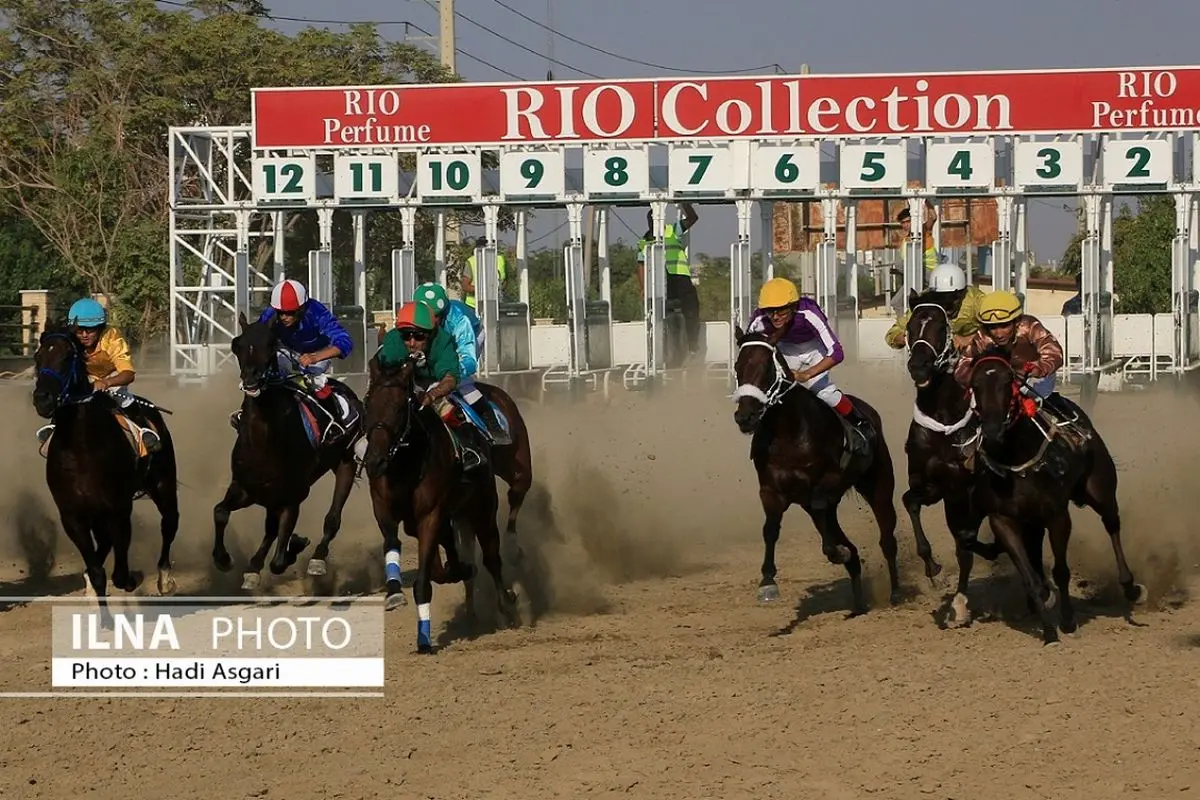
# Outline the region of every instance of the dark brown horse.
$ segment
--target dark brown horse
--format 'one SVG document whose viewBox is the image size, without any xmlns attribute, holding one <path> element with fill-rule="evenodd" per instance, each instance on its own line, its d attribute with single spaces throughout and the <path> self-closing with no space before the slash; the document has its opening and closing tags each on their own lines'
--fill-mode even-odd
<svg viewBox="0 0 1200 800">
<path fill-rule="evenodd" d="M 1077 629 L 1069 588 L 1068 545 L 1072 528 L 1069 505 L 1090 506 L 1099 514 L 1111 540 L 1123 593 L 1132 604 L 1145 601 L 1145 588 L 1136 582 L 1125 560 L 1121 541 L 1116 468 L 1107 447 L 1084 412 L 1064 397 L 1056 401 L 1074 416 L 1071 421 L 1058 420 L 1037 409 L 1038 402 L 1022 393 L 1023 382 L 1006 353 L 994 349 L 983 354 L 973 363 L 970 384 L 983 435 L 978 457 L 975 499 L 987 516 L 998 544 L 1010 556 L 1024 582 L 1031 608 L 1041 617 L 1044 644 L 1054 644 L 1060 640 L 1050 611 L 1056 602 L 1061 603 L 1059 626 L 1067 634 Z M 1054 563 L 1052 574 L 1057 591 L 1045 581 L 1041 544 L 1048 529 Z M 1068 424 L 1077 430 L 1074 436 L 1066 430 Z M 1045 468 L 1056 461 L 1053 472 Z"/>
<path fill-rule="evenodd" d="M 505 533 L 516 535 L 516 523 L 519 512 L 532 485 L 533 477 L 531 447 L 527 427 L 517 405 L 511 396 L 498 386 L 475 381 L 475 385 L 489 402 L 501 412 L 507 422 L 510 443 L 492 445 L 490 450 L 492 467 L 495 475 L 508 485 L 507 499 L 509 508 Z"/>
<path fill-rule="evenodd" d="M 847 438 L 855 434 L 836 412 L 796 381 L 777 347 L 783 328 L 767 336 L 758 333 L 746 334 L 738 327 L 735 332 L 738 349 L 735 365 L 737 383 L 735 420 L 742 433 L 753 434 L 750 453 L 758 474 L 760 499 L 765 515 L 763 534 L 765 549 L 758 594 L 759 600 L 777 600 L 775 552 L 783 515 L 791 504 L 800 505 L 810 516 L 822 540 L 822 552 L 831 563 L 844 565 L 851 580 L 854 615 L 867 611 L 861 576 L 862 568 L 858 551 L 838 523 L 837 508 L 843 497 L 853 487 L 869 504 L 880 531 L 879 544 L 887 563 L 893 603 L 898 602 L 900 594 L 895 534 L 894 474 L 879 415 L 876 410 L 858 398 L 850 398 L 870 422 L 875 434 L 866 455 L 851 454 Z"/>
<path fill-rule="evenodd" d="M 326 437 L 318 433 L 321 417 L 313 410 L 306 392 L 279 370 L 277 361 L 278 341 L 270 323 L 250 323 L 239 313 L 240 334 L 230 342 L 239 364 L 244 397 L 237 438 L 230 457 L 232 478 L 222 500 L 214 507 L 214 562 L 221 571 L 231 570 L 233 562 L 223 540 L 231 512 L 257 504 L 267 510 L 263 542 L 250 560 L 243 578 L 243 589 L 254 590 L 272 542 L 277 546 L 269 568 L 277 576 L 293 565 L 310 540 L 293 535 L 301 505 L 317 481 L 327 472 L 334 472 L 335 483 L 331 505 L 323 521 L 323 536 L 308 565 L 308 575 L 325 575 L 329 546 L 340 530 L 342 510 L 353 487 L 357 466 L 352 446 L 361 437 L 362 404 L 350 388 L 330 378 L 327 383 L 350 404 L 354 421 L 345 430 Z"/>
<path fill-rule="evenodd" d="M 85 565 L 85 584 L 89 594 L 94 593 L 103 612 L 107 616 L 105 562 L 111 550 L 114 558 L 112 581 L 115 587 L 128 592 L 136 590 L 141 578 L 130 568 L 128 555 L 132 534 L 133 501 L 143 493 L 151 499 L 161 515 L 161 549 L 158 564 L 158 591 L 164 595 L 175 591 L 170 552 L 179 524 L 176 460 L 172 437 L 160 409 L 137 396 L 128 410 L 120 411 L 111 393 L 93 391 L 88 381 L 83 354 L 70 328 L 58 323 L 48 323 L 35 356 L 37 375 L 31 399 L 39 416 L 52 420 L 56 426 L 46 448 L 46 479 L 66 533 L 79 551 Z M 161 440 L 161 449 L 140 459 L 116 414 L 124 413 L 140 426 L 152 426 Z"/>
<path fill-rule="evenodd" d="M 969 393 L 954 379 L 953 370 L 958 358 L 951 332 L 951 320 L 958 314 L 966 289 L 954 292 L 909 293 L 911 314 L 905 330 L 909 352 L 907 367 L 917 391 L 906 445 L 909 487 L 901 500 L 911 519 L 918 554 L 924 563 L 926 576 L 931 580 L 943 569 L 934 557 L 920 518 L 922 507 L 942 503 L 947 527 L 954 537 L 959 571 L 957 590 L 951 606 L 952 623 L 960 625 L 970 622 L 966 594 L 975 553 L 994 560 L 1001 552 L 997 546 L 977 541 L 984 515 L 972 499 L 975 480 L 971 460 L 979 433 L 979 422 L 972 407 Z"/>
<path fill-rule="evenodd" d="M 418 653 L 432 653 L 431 614 L 432 584 L 473 580 L 474 570 L 458 550 L 465 537 L 457 537 L 452 528 L 468 527 L 481 548 L 483 564 L 496 585 L 500 610 L 512 626 L 518 623 L 517 595 L 503 574 L 499 530 L 496 523 L 498 501 L 492 461 L 464 473 L 451 435 L 435 412 L 421 407 L 414 376 L 414 356 L 397 363 L 380 363 L 378 354 L 369 361 L 370 380 L 365 401 L 365 428 L 368 445 L 365 462 L 374 514 L 384 540 L 387 593 L 386 606 L 390 609 L 404 605 L 401 582 L 399 525 L 418 542 L 418 572 L 413 591 L 418 613 Z M 438 545 L 446 551 L 447 563 L 443 567 Z"/>
</svg>

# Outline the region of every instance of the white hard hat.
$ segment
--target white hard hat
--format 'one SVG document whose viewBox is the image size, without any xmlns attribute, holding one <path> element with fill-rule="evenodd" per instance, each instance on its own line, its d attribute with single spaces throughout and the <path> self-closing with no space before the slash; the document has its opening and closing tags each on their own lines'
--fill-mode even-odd
<svg viewBox="0 0 1200 800">
<path fill-rule="evenodd" d="M 941 263 L 931 271 L 929 278 L 929 289 L 935 292 L 948 292 L 962 290 L 966 285 L 966 276 L 964 271 L 956 265 L 951 263 Z"/>
</svg>

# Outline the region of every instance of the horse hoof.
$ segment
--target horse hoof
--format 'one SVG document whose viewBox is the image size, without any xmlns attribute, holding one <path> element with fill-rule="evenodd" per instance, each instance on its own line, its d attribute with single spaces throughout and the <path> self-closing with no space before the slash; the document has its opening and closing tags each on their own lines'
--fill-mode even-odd
<svg viewBox="0 0 1200 800">
<path fill-rule="evenodd" d="M 260 574 L 248 572 L 243 575 L 242 589 L 248 591 L 253 591 L 257 589 L 260 583 Z"/>
<path fill-rule="evenodd" d="M 170 576 L 169 572 L 164 571 L 159 574 L 157 582 L 157 587 L 158 591 L 161 596 L 168 596 L 174 594 L 177 588 L 175 580 Z"/>
<path fill-rule="evenodd" d="M 967 598 L 961 593 L 957 593 L 952 600 L 950 608 L 950 614 L 948 622 L 951 627 L 965 627 L 971 623 L 971 613 L 968 604 Z"/>
<path fill-rule="evenodd" d="M 1059 622 L 1060 623 L 1059 627 L 1062 633 L 1067 634 L 1073 634 L 1077 632 L 1077 623 L 1073 620 Z"/>
<path fill-rule="evenodd" d="M 758 600 L 761 602 L 770 602 L 778 600 L 780 597 L 779 587 L 775 584 L 768 584 L 770 585 L 760 586 L 758 590 Z"/>
<path fill-rule="evenodd" d="M 433 646 L 430 644 L 419 643 L 417 647 L 417 653 L 423 655 L 431 655 L 435 653 Z"/>
<path fill-rule="evenodd" d="M 294 563 L 294 558 L 281 564 L 273 561 L 268 565 L 271 573 L 276 576 L 281 575 Z"/>
<path fill-rule="evenodd" d="M 1054 609 L 1058 602 L 1058 594 L 1057 589 L 1053 587 L 1049 587 L 1048 595 L 1044 602 L 1044 607 L 1048 610 Z"/>
<path fill-rule="evenodd" d="M 324 560 L 314 558 L 309 561 L 307 568 L 307 574 L 310 576 L 323 576 L 327 574 L 327 565 Z"/>
<path fill-rule="evenodd" d="M 385 601 L 385 610 L 392 610 L 403 607 L 407 605 L 407 599 L 402 592 L 398 592 L 388 594 Z"/>
<path fill-rule="evenodd" d="M 1057 648 L 1061 647 L 1061 642 L 1058 638 L 1051 639 L 1053 640 L 1044 641 L 1044 648 Z"/>
<path fill-rule="evenodd" d="M 902 604 L 904 600 L 903 593 L 898 590 L 893 590 L 889 597 L 889 602 L 891 606 L 897 606 Z"/>
<path fill-rule="evenodd" d="M 1148 590 L 1143 584 L 1137 583 L 1132 583 L 1124 588 L 1126 599 L 1136 605 L 1140 606 L 1146 604 L 1148 599 Z"/>
<path fill-rule="evenodd" d="M 213 552 L 213 561 L 218 570 L 222 572 L 227 572 L 231 570 L 233 565 L 233 560 L 231 556 L 228 552 Z"/>
</svg>

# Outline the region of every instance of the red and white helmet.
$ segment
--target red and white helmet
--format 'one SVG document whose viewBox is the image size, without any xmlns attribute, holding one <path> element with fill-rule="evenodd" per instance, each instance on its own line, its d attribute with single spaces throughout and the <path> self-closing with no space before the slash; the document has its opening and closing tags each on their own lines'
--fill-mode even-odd
<svg viewBox="0 0 1200 800">
<path fill-rule="evenodd" d="M 290 279 L 286 279 L 273 287 L 270 302 L 271 306 L 276 312 L 293 313 L 300 310 L 307 302 L 309 298 L 306 289 L 300 282 Z"/>
</svg>

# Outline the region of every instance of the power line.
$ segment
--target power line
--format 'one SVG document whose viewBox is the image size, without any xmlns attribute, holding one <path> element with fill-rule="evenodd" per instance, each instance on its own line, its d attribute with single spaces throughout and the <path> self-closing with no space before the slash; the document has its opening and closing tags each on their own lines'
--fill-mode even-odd
<svg viewBox="0 0 1200 800">
<path fill-rule="evenodd" d="M 619 60 L 661 70 L 683 73 L 700 74 L 733 74 L 753 72 L 759 72 L 770 69 L 774 69 L 779 72 L 784 72 L 782 66 L 777 63 L 773 63 L 757 67 L 731 70 L 712 70 L 708 69 L 698 70 L 686 69 L 653 63 L 622 55 L 590 44 L 560 32 L 536 19 L 531 17 L 516 9 L 501 0 L 493 0 L 496 4 L 527 21 L 554 34 L 566 40 L 583 47 Z"/>
<path fill-rule="evenodd" d="M 360 20 L 328 19 L 301 17 L 280 16 L 268 13 L 265 18 L 275 21 L 285 21 L 314 24 L 325 24 L 348 25 L 368 24 L 375 26 L 404 26 L 406 30 L 410 28 L 417 31 L 425 36 L 433 38 L 433 34 L 419 25 L 408 20 Z M 470 59 L 497 72 L 513 79 L 522 81 L 526 79 L 458 47 L 458 52 Z M 165 5 L 194 10 L 188 3 L 177 0 L 156 0 Z"/>
<path fill-rule="evenodd" d="M 498 38 L 515 47 L 541 59 L 546 59 L 559 66 L 569 69 L 587 77 L 598 79 L 603 79 L 603 77 L 583 69 L 561 61 L 524 45 L 508 37 L 493 30 L 488 26 L 456 10 L 455 16 L 473 25 L 487 33 Z M 423 0 L 428 6 L 437 10 L 434 0 Z"/>
</svg>

